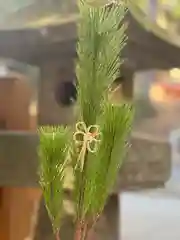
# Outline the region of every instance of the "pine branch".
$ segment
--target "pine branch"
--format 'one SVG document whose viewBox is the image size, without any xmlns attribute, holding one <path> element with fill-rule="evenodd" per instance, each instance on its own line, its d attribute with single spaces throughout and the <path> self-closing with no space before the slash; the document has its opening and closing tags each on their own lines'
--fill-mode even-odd
<svg viewBox="0 0 180 240">
<path fill-rule="evenodd" d="M 76 73 L 79 84 L 78 95 L 78 100 L 80 108 L 80 118 L 85 126 L 83 133 L 83 139 L 77 147 L 80 157 L 83 148 L 86 147 L 83 157 L 83 169 L 78 168 L 75 172 L 75 198 L 77 217 L 77 232 L 81 239 L 86 236 L 88 227 L 84 230 L 84 226 L 92 225 L 103 209 L 108 195 L 116 179 L 118 171 L 121 165 L 125 150 L 125 142 L 132 120 L 132 115 L 131 106 L 127 104 L 117 107 L 107 103 L 107 97 L 109 89 L 112 83 L 117 76 L 121 62 L 119 55 L 119 51 L 124 47 L 126 38 L 125 33 L 125 27 L 122 23 L 126 10 L 125 6 L 113 5 L 109 8 L 105 7 L 98 7 L 94 8 L 89 6 L 80 0 L 80 8 L 81 20 L 78 27 L 79 41 L 77 47 L 78 57 Z M 95 146 L 91 146 L 88 150 L 88 142 L 97 145 L 95 139 L 99 134 L 101 138 L 98 152 L 91 151 Z M 94 132 L 87 130 L 96 126 L 100 126 L 100 133 L 97 128 Z M 93 140 L 87 136 L 92 135 Z"/>
<path fill-rule="evenodd" d="M 108 102 L 108 92 L 112 83 L 117 76 L 121 62 L 119 51 L 124 47 L 126 40 L 125 31 L 125 27 L 122 23 L 126 10 L 125 5 L 113 4 L 110 6 L 102 6 L 100 0 L 99 5 L 94 7 L 85 3 L 85 0 L 79 0 L 80 18 L 78 29 L 79 40 L 77 46 L 78 60 L 77 62 L 76 73 L 78 81 L 78 101 L 80 113 L 79 120 L 73 133 L 73 142 L 69 134 L 69 130 L 62 127 L 48 127 L 40 129 L 40 145 L 39 149 L 40 163 L 40 181 L 44 196 L 47 210 L 52 223 L 54 233 L 57 239 L 60 226 L 60 222 L 63 214 L 63 201 L 64 195 L 63 190 L 66 172 L 68 164 L 67 158 L 71 159 L 71 166 L 74 172 L 74 198 L 76 214 L 76 229 L 75 240 L 82 240 L 86 239 L 89 228 L 94 224 L 101 213 L 103 209 L 109 193 L 115 182 L 119 170 L 122 164 L 127 147 L 126 142 L 132 122 L 133 111 L 130 104 L 113 105 Z"/>
<path fill-rule="evenodd" d="M 100 113 L 101 109 L 101 103 L 111 84 L 117 76 L 121 62 L 119 56 L 119 49 L 125 45 L 126 36 L 125 35 L 125 27 L 122 22 L 126 12 L 126 8 L 122 5 L 112 5 L 111 8 L 104 7 L 94 8 L 86 4 L 82 1 L 80 1 L 79 6 L 81 19 L 78 26 L 78 32 L 79 40 L 77 46 L 78 59 L 77 64 L 76 73 L 79 84 L 78 95 L 78 100 L 80 107 L 80 112 L 81 118 L 86 124 L 88 126 L 95 123 L 97 117 Z"/>
<path fill-rule="evenodd" d="M 64 173 L 67 166 L 67 159 L 69 143 L 69 131 L 67 128 L 59 127 L 43 127 L 39 129 L 40 141 L 39 151 L 40 165 L 40 169 L 39 173 L 40 177 L 40 183 L 43 193 L 48 214 L 52 223 L 54 233 L 56 236 L 59 231 L 61 218 L 62 218 L 63 201 L 64 195 L 63 191 L 64 177 Z"/>
<path fill-rule="evenodd" d="M 120 106 L 115 106 L 107 102 L 104 106 L 104 111 L 100 118 L 99 123 L 101 127 L 102 140 L 98 152 L 95 154 L 89 154 L 88 165 L 88 170 L 86 173 L 86 182 L 84 202 L 84 214 L 95 217 L 101 213 L 103 209 L 108 196 L 110 192 L 114 186 L 119 170 L 122 165 L 127 148 L 127 142 L 129 134 L 131 129 L 133 116 L 132 106 L 129 104 L 123 104 Z"/>
</svg>

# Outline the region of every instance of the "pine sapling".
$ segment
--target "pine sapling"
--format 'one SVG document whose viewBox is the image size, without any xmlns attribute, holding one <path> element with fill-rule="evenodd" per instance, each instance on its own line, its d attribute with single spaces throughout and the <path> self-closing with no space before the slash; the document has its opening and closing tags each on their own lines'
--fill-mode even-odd
<svg viewBox="0 0 180 240">
<path fill-rule="evenodd" d="M 123 102 L 119 104 L 113 104 L 109 98 L 109 93 L 111 89 L 111 85 L 118 76 L 121 63 L 121 52 L 126 42 L 125 27 L 123 20 L 127 10 L 125 5 L 116 1 L 106 4 L 101 0 L 98 3 L 94 0 L 79 0 L 79 5 L 80 19 L 78 25 L 78 35 L 77 50 L 76 73 L 78 84 L 78 120 L 73 128 L 53 127 L 40 128 L 40 144 L 39 148 L 40 162 L 40 181 L 48 213 L 51 220 L 56 240 L 59 240 L 59 231 L 63 217 L 64 183 L 68 167 L 70 166 L 73 171 L 73 196 L 75 215 L 75 227 L 74 240 L 86 240 L 89 232 L 93 227 L 102 213 L 110 192 L 114 185 L 128 147 L 127 141 L 129 136 L 133 119 L 133 108 L 131 103 Z"/>
</svg>

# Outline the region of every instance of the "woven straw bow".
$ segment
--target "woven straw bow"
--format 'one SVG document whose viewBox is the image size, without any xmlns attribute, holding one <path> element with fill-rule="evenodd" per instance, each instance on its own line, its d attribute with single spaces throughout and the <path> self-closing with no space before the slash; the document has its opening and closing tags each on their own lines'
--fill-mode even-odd
<svg viewBox="0 0 180 240">
<path fill-rule="evenodd" d="M 75 144 L 81 147 L 81 149 L 77 160 L 77 164 L 79 164 L 80 162 L 81 170 L 83 170 L 85 157 L 86 151 L 88 151 L 92 153 L 95 153 L 98 149 L 99 142 L 101 141 L 101 134 L 99 130 L 99 126 L 97 125 L 90 125 L 88 128 L 84 122 L 78 122 L 76 125 L 76 131 L 73 136 L 73 138 L 75 142 Z"/>
</svg>

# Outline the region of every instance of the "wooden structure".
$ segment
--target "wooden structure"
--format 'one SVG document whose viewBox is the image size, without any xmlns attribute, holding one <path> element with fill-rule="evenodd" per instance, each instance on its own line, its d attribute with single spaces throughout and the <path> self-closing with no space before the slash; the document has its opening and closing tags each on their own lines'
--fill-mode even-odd
<svg viewBox="0 0 180 240">
<path fill-rule="evenodd" d="M 33 137 L 35 129 L 37 128 L 36 103 L 36 99 L 35 99 L 37 90 L 31 86 L 30 79 L 37 80 L 38 76 L 38 71 L 35 67 L 35 73 L 33 68 L 24 65 L 11 60 L 7 61 L 5 59 L 1 59 L 0 74 L 0 137 L 1 141 L 0 148 L 1 170 L 0 179 L 1 184 L 0 193 L 0 212 L 1 218 L 0 223 L 0 238 L 6 240 L 14 239 L 17 240 L 25 238 L 29 230 L 29 222 L 31 218 L 31 214 L 33 203 L 31 197 L 36 191 L 29 189 L 19 188 L 19 184 L 23 185 L 28 183 L 30 177 L 34 176 L 36 179 L 36 175 L 34 171 L 32 172 L 27 163 L 29 162 L 36 167 L 37 165 L 35 161 L 36 157 L 36 151 L 35 151 L 37 143 Z M 17 65 L 21 65 L 21 72 L 18 68 Z M 25 218 L 25 211 L 27 215 Z"/>
<path fill-rule="evenodd" d="M 14 82 L 18 83 L 21 78 L 27 78 L 27 73 L 22 71 L 14 64 L 9 69 L 9 73 L 11 77 L 7 76 L 5 80 L 0 81 L 0 109 L 0 120 L 2 132 L 0 130 L 0 162 L 1 166 L 0 173 L 0 186 L 1 184 L 0 207 L 1 220 L 0 229 L 1 239 L 6 240 L 24 240 L 29 233 L 30 229 L 30 215 L 32 214 L 34 205 L 40 198 L 41 193 L 38 188 L 37 181 L 37 168 L 38 162 L 36 152 L 38 141 L 35 131 L 36 127 L 35 121 L 29 116 L 29 108 L 27 99 L 28 95 L 22 87 L 15 93 L 11 95 L 10 90 L 14 91 Z M 54 93 L 57 85 L 60 81 L 73 80 L 74 76 L 73 60 L 76 56 L 75 48 L 76 36 L 75 22 L 72 21 L 58 26 L 46 27 L 42 29 L 33 29 L 5 31 L 0 31 L 0 56 L 7 58 L 11 58 L 21 62 L 36 66 L 39 70 L 39 101 L 38 124 L 71 124 L 75 120 L 72 111 L 72 107 L 59 106 L 55 100 Z M 170 147 L 165 137 L 155 137 L 133 133 L 132 138 L 133 146 L 127 158 L 126 164 L 122 170 L 120 179 L 109 200 L 100 224 L 100 230 L 98 230 L 99 239 L 118 239 L 118 229 L 117 225 L 119 204 L 117 194 L 124 189 L 135 189 L 162 186 L 168 179 L 170 175 Z M 133 76 L 136 71 L 144 69 L 158 68 L 165 69 L 180 66 L 179 48 L 168 44 L 144 29 L 134 18 L 130 13 L 125 20 L 129 22 L 128 34 L 129 38 L 128 43 L 123 53 L 125 61 L 122 67 L 121 72 L 124 80 L 122 84 L 124 95 L 131 98 L 133 94 Z M 40 207 L 39 215 L 35 237 L 36 240 L 52 240 L 51 227 L 42 203 Z M 66 235 L 73 232 L 65 228 L 62 229 L 64 236 L 62 239 L 72 239 Z M 5 102 L 12 102 L 4 110 Z M 71 223 L 67 221 L 68 229 L 70 229 Z M 28 75 L 32 80 L 33 76 Z M 10 63 L 6 61 L 8 67 Z"/>
</svg>

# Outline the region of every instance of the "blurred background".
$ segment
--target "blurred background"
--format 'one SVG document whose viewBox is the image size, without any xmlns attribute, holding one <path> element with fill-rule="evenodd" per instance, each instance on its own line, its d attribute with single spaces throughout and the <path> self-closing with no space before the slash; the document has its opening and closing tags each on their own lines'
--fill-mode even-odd
<svg viewBox="0 0 180 240">
<path fill-rule="evenodd" d="M 129 6 L 129 26 L 127 50 L 123 56 L 128 62 L 125 73 L 122 69 L 123 81 L 116 83 L 121 86 L 115 93 L 114 100 L 119 101 L 128 93 L 128 99 L 134 102 L 136 110 L 132 136 L 134 143 L 127 158 L 127 164 L 123 170 L 120 187 L 116 192 L 119 202 L 119 209 L 118 216 L 120 220 L 119 229 L 121 240 L 161 240 L 178 239 L 180 235 L 179 223 L 180 219 L 180 0 L 131 0 Z M 34 146 L 31 148 L 33 140 L 27 140 L 36 131 L 38 124 L 72 124 L 74 120 L 73 110 L 76 99 L 75 89 L 72 85 L 75 79 L 73 63 L 76 54 L 75 50 L 76 34 L 75 26 L 78 16 L 76 0 L 8 0 L 0 2 L 0 54 L 2 58 L 0 62 L 0 159 L 1 163 L 0 178 L 2 204 L 0 210 L 2 216 L 12 215 L 13 221 L 1 217 L 0 224 L 0 234 L 6 229 L 6 232 L 11 232 L 7 226 L 11 221 L 13 234 L 0 235 L 3 240 L 24 240 L 31 225 L 29 220 L 40 197 L 39 193 L 34 192 L 36 170 L 37 165 L 32 152 L 37 150 Z M 25 221 L 23 217 L 25 211 L 28 211 L 28 218 L 24 227 L 25 231 L 21 233 L 19 226 L 24 226 Z M 39 231 L 46 232 L 44 216 L 39 220 L 43 226 Z M 14 211 L 21 202 L 22 211 Z M 117 240 L 111 233 L 109 240 Z M 19 193 L 19 186 L 26 188 Z M 14 148 L 9 151 L 10 142 Z M 46 240 L 37 236 L 37 240 Z M 16 220 L 21 214 L 20 221 Z M 9 214 L 11 209 L 14 214 Z M 129 71 L 133 71 L 130 77 Z M 22 201 L 26 195 L 27 199 Z"/>
<path fill-rule="evenodd" d="M 156 135 L 163 136 L 167 136 L 172 147 L 172 174 L 170 179 L 166 184 L 164 189 L 150 190 L 136 194 L 127 193 L 123 195 L 122 206 L 122 235 L 124 240 L 129 240 L 133 239 L 140 240 L 146 239 L 150 240 L 163 239 L 177 239 L 180 235 L 179 227 L 177 223 L 180 219 L 180 136 L 180 69 L 174 68 L 165 71 L 160 69 L 153 69 L 136 73 L 134 80 L 134 96 L 137 109 L 135 125 L 138 124 L 138 131 L 148 131 Z M 138 0 L 135 1 L 142 12 L 142 16 L 138 15 L 139 19 L 145 19 L 144 24 L 141 20 L 141 24 L 151 31 L 157 36 L 165 41 L 180 47 L 180 1 L 176 0 L 169 1 L 167 0 Z"/>
</svg>

